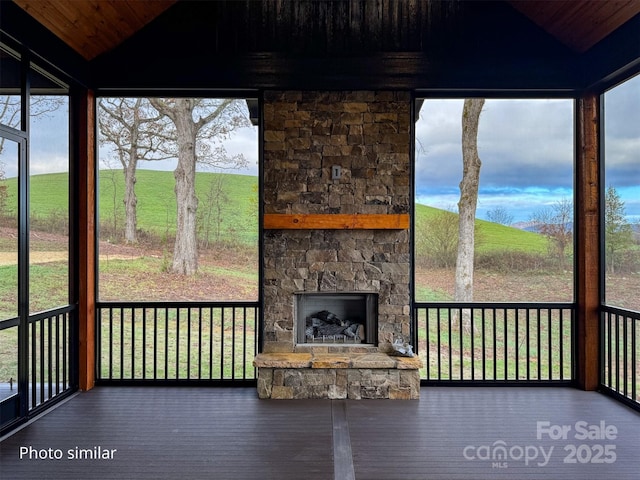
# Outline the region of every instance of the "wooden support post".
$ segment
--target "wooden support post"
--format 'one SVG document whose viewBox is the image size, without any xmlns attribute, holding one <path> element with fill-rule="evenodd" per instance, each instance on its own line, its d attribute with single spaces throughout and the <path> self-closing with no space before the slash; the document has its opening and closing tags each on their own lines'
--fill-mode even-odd
<svg viewBox="0 0 640 480">
<path fill-rule="evenodd" d="M 599 384 L 599 308 L 601 299 L 600 292 L 600 237 L 599 228 L 600 206 L 600 96 L 593 93 L 589 93 L 577 100 L 576 119 L 576 211 L 578 216 L 575 220 L 576 250 L 576 299 L 577 303 L 576 320 L 576 367 L 575 371 L 577 385 L 584 390 L 596 390 Z"/>
<path fill-rule="evenodd" d="M 93 388 L 95 381 L 95 280 L 96 276 L 95 265 L 96 256 L 95 233 L 95 194 L 96 190 L 95 133 L 95 94 L 91 91 L 84 91 L 79 99 L 77 112 L 78 118 L 77 140 L 79 144 L 78 173 L 77 185 L 79 192 L 78 216 L 79 240 L 78 249 L 79 273 L 78 314 L 79 324 L 78 328 L 79 340 L 79 389 L 86 390 Z"/>
</svg>

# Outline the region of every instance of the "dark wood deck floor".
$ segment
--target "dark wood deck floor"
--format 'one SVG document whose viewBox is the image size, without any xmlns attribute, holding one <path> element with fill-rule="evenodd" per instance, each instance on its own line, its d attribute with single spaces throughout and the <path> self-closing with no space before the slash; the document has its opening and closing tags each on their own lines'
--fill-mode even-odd
<svg viewBox="0 0 640 480">
<path fill-rule="evenodd" d="M 640 479 L 640 414 L 604 395 L 565 388 L 423 388 L 420 401 L 363 400 L 359 401 L 301 400 L 258 400 L 254 389 L 101 387 L 77 396 L 0 442 L 0 479 L 154 479 L 190 480 L 207 479 L 347 480 L 351 479 L 384 480 L 581 479 Z M 552 440 L 546 433 L 538 440 L 538 422 L 570 426 L 565 439 Z M 609 426 L 608 439 L 581 439 L 579 423 Z M 74 458 L 89 451 L 110 457 L 90 460 Z M 499 451 L 499 446 L 506 446 L 506 459 L 484 458 Z M 63 456 L 58 460 L 32 458 L 37 454 Z"/>
</svg>

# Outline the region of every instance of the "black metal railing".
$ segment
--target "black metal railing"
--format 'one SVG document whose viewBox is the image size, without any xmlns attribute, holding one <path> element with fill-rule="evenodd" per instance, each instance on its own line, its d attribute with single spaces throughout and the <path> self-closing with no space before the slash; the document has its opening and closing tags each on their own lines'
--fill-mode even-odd
<svg viewBox="0 0 640 480">
<path fill-rule="evenodd" d="M 609 392 L 615 394 L 635 408 L 640 410 L 640 312 L 632 311 L 604 305 L 601 309 L 601 365 L 600 380 L 601 386 Z"/>
<path fill-rule="evenodd" d="M 253 361 L 258 349 L 259 302 L 107 302 L 102 302 L 97 309 L 97 381 L 101 383 L 129 383 L 244 382 L 255 382 L 255 371 Z"/>
<path fill-rule="evenodd" d="M 76 312 L 75 306 L 70 305 L 26 316 L 12 318 L 0 322 L 0 407 L 2 411 L 0 426 L 0 435 L 10 431 L 25 421 L 70 395 L 77 390 L 78 378 Z"/>
<path fill-rule="evenodd" d="M 73 318 L 75 306 L 68 306 L 60 308 L 43 312 L 29 316 L 29 353 L 28 366 L 29 370 L 28 403 L 30 411 L 40 407 L 64 393 L 68 393 L 76 388 L 77 376 Z"/>
<path fill-rule="evenodd" d="M 515 383 L 569 383 L 573 376 L 573 359 L 574 305 L 570 303 L 415 303 L 414 309 L 417 331 L 416 339 L 418 352 L 425 362 L 425 367 L 421 372 L 422 381 L 426 384 L 469 382 L 490 384 Z"/>
</svg>

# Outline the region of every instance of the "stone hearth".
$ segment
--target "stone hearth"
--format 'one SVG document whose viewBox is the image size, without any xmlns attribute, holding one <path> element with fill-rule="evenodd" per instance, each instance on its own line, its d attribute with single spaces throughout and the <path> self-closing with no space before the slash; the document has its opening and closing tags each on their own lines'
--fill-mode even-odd
<svg viewBox="0 0 640 480">
<path fill-rule="evenodd" d="M 401 368 L 408 362 L 386 355 L 395 339 L 411 339 L 410 298 L 410 245 L 408 228 L 384 226 L 384 218 L 408 214 L 411 199 L 410 164 L 411 134 L 411 96 L 406 92 L 302 92 L 264 92 L 264 133 L 263 208 L 265 216 L 299 216 L 291 228 L 265 228 L 263 232 L 264 291 L 263 354 L 305 354 L 297 359 L 307 366 L 270 366 L 263 356 L 256 357 L 261 396 L 273 398 L 327 397 L 332 398 L 414 398 L 415 380 L 407 380 L 409 369 Z M 295 295 L 299 293 L 374 292 L 377 297 L 375 343 L 363 345 L 317 345 L 301 342 L 295 315 Z M 336 216 L 372 216 L 383 219 L 382 226 L 340 226 L 330 220 Z M 328 228 L 304 227 L 305 220 L 311 217 L 329 222 Z M 318 367 L 320 355 L 333 354 L 330 368 Z M 382 367 L 360 368 L 362 363 L 373 358 Z"/>
<path fill-rule="evenodd" d="M 419 399 L 420 385 L 419 369 L 422 365 L 419 358 L 392 357 L 382 353 L 335 354 L 313 353 L 283 353 L 279 354 L 258 354 L 254 363 L 259 370 L 258 385 L 259 398 L 286 399 L 316 398 L 339 399 Z"/>
</svg>

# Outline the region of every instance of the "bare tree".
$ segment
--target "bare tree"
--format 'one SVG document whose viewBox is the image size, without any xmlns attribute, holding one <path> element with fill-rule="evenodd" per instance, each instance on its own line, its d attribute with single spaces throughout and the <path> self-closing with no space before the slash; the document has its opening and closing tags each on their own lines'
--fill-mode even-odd
<svg viewBox="0 0 640 480">
<path fill-rule="evenodd" d="M 106 171 L 101 172 L 101 191 L 108 192 L 107 188 L 103 188 L 103 183 L 102 181 L 103 177 L 109 180 L 111 192 L 112 214 L 111 223 L 108 228 L 111 237 L 117 237 L 118 233 L 118 209 L 118 182 L 116 176 L 118 173 L 118 168 L 114 168 L 115 159 L 106 158 L 108 159 L 102 159 L 101 162 L 106 167 Z M 102 228 L 101 230 L 101 236 L 102 234 Z"/>
<path fill-rule="evenodd" d="M 202 243 L 204 248 L 209 248 L 213 231 L 213 242 L 218 243 L 221 237 L 221 228 L 223 220 L 222 212 L 224 203 L 228 200 L 228 196 L 225 190 L 225 176 L 221 174 L 217 174 L 210 178 L 208 189 L 205 195 L 205 203 L 201 213 L 200 225 L 203 230 L 203 239 Z"/>
<path fill-rule="evenodd" d="M 144 98 L 101 98 L 99 104 L 99 115 L 100 141 L 101 145 L 111 144 L 114 149 L 114 154 L 122 167 L 125 181 L 125 188 L 123 201 L 125 208 L 125 231 L 124 235 L 126 243 L 137 243 L 137 199 L 135 191 L 137 164 L 141 160 L 161 160 L 173 157 L 172 153 L 168 153 L 165 148 L 169 127 L 165 117 L 152 108 L 148 100 Z"/>
<path fill-rule="evenodd" d="M 509 214 L 506 208 L 499 206 L 494 209 L 488 211 L 487 216 L 488 220 L 494 223 L 510 226 L 513 222 L 513 215 Z"/>
<path fill-rule="evenodd" d="M 614 275 L 618 266 L 622 263 L 621 252 L 630 247 L 633 243 L 633 231 L 631 225 L 627 222 L 625 214 L 625 203 L 620 197 L 617 191 L 612 185 L 606 188 L 605 197 L 605 261 L 607 270 Z"/>
<path fill-rule="evenodd" d="M 437 267 L 449 268 L 455 266 L 459 224 L 458 217 L 454 212 L 446 210 L 440 210 L 419 222 L 416 234 L 416 243 L 419 251 L 425 258 L 430 259 L 432 264 Z"/>
<path fill-rule="evenodd" d="M 532 222 L 536 231 L 544 236 L 548 239 L 549 243 L 550 254 L 558 259 L 560 268 L 566 268 L 566 253 L 568 248 L 572 245 L 573 237 L 572 227 L 573 223 L 573 204 L 568 198 L 562 198 L 550 206 L 535 211 L 531 217 Z"/>
<path fill-rule="evenodd" d="M 455 301 L 473 301 L 474 252 L 475 246 L 475 218 L 478 194 L 481 163 L 478 153 L 477 142 L 479 119 L 485 100 L 481 98 L 465 99 L 462 116 L 462 146 L 463 176 L 460 185 L 460 199 L 458 204 L 459 216 L 459 230 L 454 295 Z"/>
<path fill-rule="evenodd" d="M 172 272 L 187 275 L 195 274 L 198 268 L 197 229 L 197 216 L 198 200 L 195 189 L 196 169 L 197 163 L 220 168 L 237 168 L 247 162 L 242 155 L 229 156 L 220 142 L 231 135 L 235 129 L 251 125 L 249 120 L 241 107 L 242 103 L 238 100 L 226 99 L 212 99 L 180 98 L 169 99 L 151 98 L 150 103 L 162 114 L 169 118 L 174 127 L 172 138 L 177 148 L 178 165 L 174 171 L 177 208 L 177 227 L 172 266 Z"/>
</svg>

